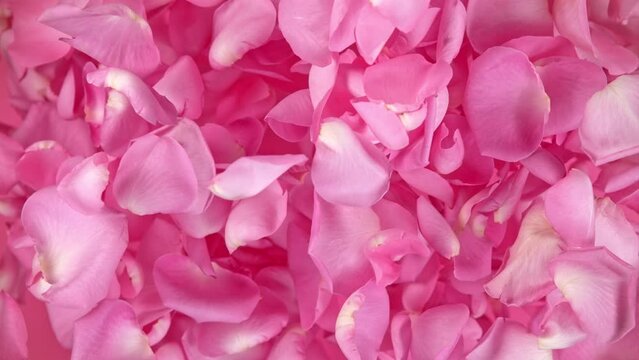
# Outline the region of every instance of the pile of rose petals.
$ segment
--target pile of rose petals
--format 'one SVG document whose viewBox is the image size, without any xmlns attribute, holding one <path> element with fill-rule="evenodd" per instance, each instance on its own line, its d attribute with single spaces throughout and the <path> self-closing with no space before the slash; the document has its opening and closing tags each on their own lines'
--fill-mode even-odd
<svg viewBox="0 0 639 360">
<path fill-rule="evenodd" d="M 0 0 L 0 38 L 3 80 L 0 109 L 0 359 L 32 359 L 47 339 L 33 335 L 34 329 L 50 327 L 62 353 L 74 359 L 363 360 L 639 360 L 638 302 L 639 216 L 639 0 Z M 40 316 L 33 316 L 29 301 L 47 308 Z"/>
</svg>

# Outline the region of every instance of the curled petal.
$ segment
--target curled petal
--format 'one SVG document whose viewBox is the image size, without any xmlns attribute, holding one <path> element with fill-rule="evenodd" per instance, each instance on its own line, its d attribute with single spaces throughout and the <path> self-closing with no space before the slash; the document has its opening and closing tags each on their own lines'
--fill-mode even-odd
<svg viewBox="0 0 639 360">
<path fill-rule="evenodd" d="M 579 320 L 567 301 L 562 301 L 557 304 L 552 304 L 542 320 L 541 329 L 541 333 L 539 336 L 538 344 L 541 349 L 559 349 L 568 348 L 585 339 L 587 335 L 582 328 Z"/>
<path fill-rule="evenodd" d="M 316 152 L 312 163 L 311 176 L 318 194 L 326 200 L 336 204 L 352 206 L 370 206 L 377 202 L 388 191 L 390 179 L 390 166 L 385 156 L 369 142 L 361 140 L 348 125 L 338 120 L 322 123 L 316 146 Z"/>
<path fill-rule="evenodd" d="M 534 68 L 524 53 L 514 49 L 503 47 L 493 47 L 485 52 L 472 63 L 468 77 L 464 106 L 468 121 L 477 141 L 481 154 L 505 161 L 518 161 L 531 155 L 538 147 L 542 139 L 544 128 L 550 109 L 550 103 L 541 81 Z"/>
<path fill-rule="evenodd" d="M 350 295 L 342 307 L 337 317 L 335 328 L 335 335 L 337 343 L 348 360 L 377 360 L 377 353 L 381 345 L 389 323 L 389 301 L 388 294 L 385 288 L 372 282 L 368 283 Z"/>
<path fill-rule="evenodd" d="M 72 6 L 62 4 L 51 8 L 44 12 L 40 19 L 41 22 L 70 36 L 71 39 L 66 40 L 71 46 L 97 60 L 105 65 L 126 69 L 142 76 L 147 75 L 155 69 L 160 63 L 160 53 L 153 40 L 153 35 L 150 27 L 146 20 L 130 8 L 121 4 L 111 3 L 82 9 Z"/>
</svg>

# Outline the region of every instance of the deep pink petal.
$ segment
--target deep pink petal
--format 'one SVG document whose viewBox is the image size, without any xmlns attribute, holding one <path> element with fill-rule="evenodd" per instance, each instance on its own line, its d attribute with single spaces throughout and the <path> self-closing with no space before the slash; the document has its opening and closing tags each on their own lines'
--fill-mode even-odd
<svg viewBox="0 0 639 360">
<path fill-rule="evenodd" d="M 6 360 L 26 360 L 28 352 L 27 345 L 27 329 L 24 317 L 18 303 L 4 291 L 0 289 L 0 353 Z"/>
<path fill-rule="evenodd" d="M 155 263 L 153 274 L 158 291 L 163 302 L 166 306 L 188 315 L 198 322 L 231 322 L 235 323 L 246 320 L 254 310 L 260 298 L 259 288 L 251 279 L 244 275 L 234 273 L 214 264 L 215 276 L 208 276 L 191 260 L 187 257 L 179 254 L 168 254 L 159 258 Z"/>
<path fill-rule="evenodd" d="M 539 77 L 524 53 L 510 48 L 502 47 L 493 47 L 472 62 L 469 74 L 464 103 L 464 109 L 482 155 L 506 161 L 518 161 L 532 154 L 540 144 L 550 109 L 550 102 Z"/>
</svg>

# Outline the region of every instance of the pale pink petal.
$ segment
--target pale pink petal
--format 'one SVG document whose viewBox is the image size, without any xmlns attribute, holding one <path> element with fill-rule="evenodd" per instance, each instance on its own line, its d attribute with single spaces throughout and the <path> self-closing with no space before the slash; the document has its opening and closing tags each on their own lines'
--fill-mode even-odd
<svg viewBox="0 0 639 360">
<path fill-rule="evenodd" d="M 567 301 L 562 301 L 557 304 L 549 305 L 547 312 L 542 320 L 541 329 L 538 342 L 539 348 L 544 349 L 559 349 L 568 348 L 585 339 L 587 335 L 582 328 L 579 320 Z"/>
<path fill-rule="evenodd" d="M 107 295 L 118 264 L 127 244 L 128 233 L 124 216 L 106 212 L 94 214 L 85 214 L 76 210 L 68 205 L 57 192 L 55 188 L 46 188 L 35 193 L 25 202 L 21 219 L 26 233 L 34 239 L 37 256 L 34 260 L 34 278 L 30 289 L 35 295 L 52 303 L 64 306 L 75 306 L 89 309 Z"/>
<path fill-rule="evenodd" d="M 153 40 L 153 35 L 150 27 L 146 20 L 130 8 L 121 4 L 105 4 L 82 9 L 67 5 L 60 5 L 47 9 L 40 18 L 41 22 L 72 37 L 65 41 L 78 50 L 90 56 L 105 65 L 126 69 L 142 76 L 146 75 L 153 71 L 160 63 L 160 54 Z"/>
<path fill-rule="evenodd" d="M 550 14 L 548 2 L 544 0 L 475 0 L 468 3 L 467 34 L 471 44 L 476 51 L 481 53 L 493 46 L 500 45 L 509 40 L 528 35 L 553 35 L 553 22 Z"/>
<path fill-rule="evenodd" d="M 306 156 L 300 154 L 294 155 L 288 154 L 286 155 L 268 155 L 244 156 L 230 164 L 225 171 L 214 178 L 210 186 L 211 191 L 217 196 L 229 200 L 237 200 L 251 197 L 261 192 L 274 182 L 278 178 L 292 167 L 303 163 L 307 161 Z"/>
<path fill-rule="evenodd" d="M 225 269 L 213 262 L 215 276 L 208 276 L 188 257 L 178 254 L 166 254 L 158 259 L 155 263 L 153 271 L 154 280 L 163 303 L 168 307 L 191 317 L 198 322 L 229 322 L 236 323 L 246 320 L 251 314 L 260 300 L 260 292 L 258 286 L 247 276 L 235 273 Z"/>
<path fill-rule="evenodd" d="M 549 117 L 544 129 L 544 136 L 553 135 L 577 129 L 583 120 L 586 104 L 592 95 L 606 86 L 607 82 L 605 74 L 601 68 L 587 61 L 576 59 L 562 59 L 537 67 L 538 74 L 550 99 L 550 109 Z"/>
<path fill-rule="evenodd" d="M 180 144 L 188 156 L 194 169 L 198 184 L 198 192 L 197 199 L 189 210 L 192 213 L 201 213 L 204 209 L 210 198 L 210 192 L 208 187 L 216 173 L 215 164 L 214 160 L 201 131 L 199 126 L 194 122 L 185 118 L 179 121 L 175 126 L 170 128 L 165 133 L 164 131 L 156 132 L 156 134 L 172 138 Z"/>
<path fill-rule="evenodd" d="M 391 150 L 399 150 L 407 146 L 409 142 L 408 134 L 398 115 L 388 109 L 385 105 L 381 103 L 362 101 L 352 102 L 352 105 L 373 133 L 384 146 Z"/>
<path fill-rule="evenodd" d="M 552 61 L 554 57 L 572 58 L 576 58 L 577 56 L 574 45 L 566 38 L 559 36 L 523 36 L 523 37 L 512 39 L 503 44 L 503 46 L 511 47 L 526 53 L 531 62 L 543 64 L 548 61 Z M 559 2 L 558 0 L 555 4 Z"/>
<path fill-rule="evenodd" d="M 549 184 L 554 184 L 566 176 L 566 170 L 564 164 L 552 153 L 542 147 L 540 147 L 530 156 L 520 161 L 523 166 L 535 176 Z"/>
<path fill-rule="evenodd" d="M 431 247 L 442 256 L 449 259 L 460 254 L 460 242 L 450 225 L 442 215 L 430 202 L 426 197 L 420 196 L 417 201 L 417 216 L 419 223 L 419 227 L 422 234 Z"/>
<path fill-rule="evenodd" d="M 587 175 L 581 171 L 573 168 L 567 175 L 567 176 L 552 186 L 545 194 L 545 213 L 548 220 L 566 243 L 572 246 L 579 247 L 585 247 L 593 244 L 595 215 L 593 190 L 591 181 Z"/>
<path fill-rule="evenodd" d="M 229 355 L 240 354 L 269 341 L 281 332 L 288 323 L 288 314 L 285 305 L 266 289 L 264 296 L 248 319 L 235 324 L 212 322 L 198 324 L 187 330 L 182 339 L 183 344 L 188 353 L 201 354 L 203 358 L 226 359 L 223 355 Z M 264 356 L 255 359 L 264 359 Z M 237 301 L 235 298 L 229 301 Z"/>
<path fill-rule="evenodd" d="M 278 360 L 282 359 L 293 360 L 306 360 L 306 335 L 302 329 L 298 327 L 292 327 L 274 344 L 266 360 Z"/>
<path fill-rule="evenodd" d="M 553 2 L 553 6 L 552 10 L 554 18 L 554 22 L 559 34 L 570 40 L 576 47 L 584 51 L 592 53 L 592 42 L 588 17 L 587 0 L 558 0 Z"/>
<path fill-rule="evenodd" d="M 526 214 L 523 219 L 515 242 L 509 250 L 508 256 L 501 268 L 494 278 L 484 286 L 488 294 L 506 304 L 522 305 L 538 299 L 542 297 L 553 289 L 552 276 L 548 272 L 548 267 L 551 260 L 561 252 L 559 236 L 552 228 L 545 217 L 543 208 L 535 204 Z"/>
<path fill-rule="evenodd" d="M 611 75 L 621 75 L 634 72 L 639 66 L 639 56 L 634 52 L 618 43 L 614 34 L 608 29 L 593 23 L 591 25 L 591 33 L 594 53 L 597 61 L 608 70 Z"/>
<path fill-rule="evenodd" d="M 209 52 L 209 62 L 212 67 L 217 69 L 227 67 L 232 65 L 249 51 L 261 46 L 267 42 L 274 28 L 276 20 L 276 10 L 271 0 L 228 0 L 216 9 L 213 20 L 213 40 Z"/>
<path fill-rule="evenodd" d="M 73 343 L 72 360 L 95 359 L 110 359 L 133 360 L 154 359 L 154 355 L 147 338 L 137 321 L 134 311 L 127 302 L 120 300 L 105 300 L 88 314 L 76 322 Z"/>
<path fill-rule="evenodd" d="M 360 16 L 361 11 L 368 5 L 366 1 L 362 0 L 334 0 L 332 6 L 330 20 L 330 33 L 329 46 L 330 51 L 341 52 L 347 48 L 355 42 L 355 29 Z"/>
<path fill-rule="evenodd" d="M 310 97 L 310 93 L 308 89 L 304 89 L 292 93 L 287 96 L 271 109 L 265 118 L 273 132 L 283 139 L 290 142 L 297 142 L 302 140 L 308 136 L 308 130 L 311 124 L 313 115 L 313 108 Z"/>
<path fill-rule="evenodd" d="M 452 206 L 454 195 L 453 189 L 448 181 L 435 172 L 427 168 L 419 168 L 412 170 L 400 171 L 399 174 L 403 180 L 412 187 L 419 195 L 426 196 L 432 196 L 442 201 L 448 206 Z"/>
<path fill-rule="evenodd" d="M 399 228 L 393 228 L 379 232 L 370 240 L 370 244 L 367 250 L 367 255 L 373 269 L 377 283 L 384 286 L 396 282 L 402 274 L 402 270 L 406 270 L 405 264 L 401 261 L 416 256 L 423 258 L 424 262 L 430 257 L 431 253 L 422 239 L 398 229 Z"/>
<path fill-rule="evenodd" d="M 369 282 L 347 298 L 338 315 L 335 327 L 335 335 L 337 342 L 347 359 L 352 360 L 376 360 L 378 351 L 381 345 L 389 323 L 389 298 L 385 287 L 377 285 L 373 282 Z"/>
<path fill-rule="evenodd" d="M 201 76 L 196 63 L 191 57 L 187 56 L 181 57 L 167 69 L 163 77 L 152 87 L 158 94 L 167 98 L 173 105 L 177 111 L 178 115 L 191 119 L 198 119 L 202 112 L 204 87 Z"/>
<path fill-rule="evenodd" d="M 13 298 L 4 291 L 0 289 L 0 353 L 5 360 L 26 360 L 28 352 L 27 345 L 27 329 L 24 317 L 20 308 Z"/>
<path fill-rule="evenodd" d="M 58 184 L 57 189 L 61 197 L 77 210 L 87 213 L 98 211 L 104 207 L 104 203 L 102 199 L 102 194 L 107 186 L 109 177 L 108 164 L 108 159 L 105 153 L 97 153 L 78 164 L 67 174 L 62 178 Z"/>
<path fill-rule="evenodd" d="M 392 0 L 370 0 L 371 5 L 384 16 L 391 20 L 392 23 L 402 32 L 406 33 L 412 30 L 416 25 L 420 19 L 421 16 L 427 9 L 428 2 L 419 0 L 406 0 L 401 3 L 401 5 Z"/>
<path fill-rule="evenodd" d="M 448 359 L 458 343 L 461 339 L 462 331 L 469 320 L 469 310 L 467 306 L 462 304 L 447 304 L 428 309 L 411 321 L 412 333 L 411 354 L 414 359 L 434 360 L 437 359 Z"/>
<path fill-rule="evenodd" d="M 228 251 L 232 254 L 238 247 L 248 245 L 252 242 L 271 235 L 281 226 L 286 216 L 288 195 L 276 181 L 271 184 L 258 194 L 252 197 L 241 200 L 231 209 L 225 228 L 225 240 Z"/>
<path fill-rule="evenodd" d="M 331 204 L 316 195 L 315 200 L 310 240 L 308 253 L 316 264 L 324 280 L 332 286 L 333 292 L 346 295 L 350 294 L 365 283 L 374 275 L 365 255 L 364 249 L 368 247 L 372 236 L 380 230 L 380 224 L 378 216 L 369 208 L 353 207 Z"/>
<path fill-rule="evenodd" d="M 231 209 L 232 202 L 216 197 L 214 197 L 205 208 L 202 213 L 194 214 L 184 213 L 186 214 L 173 214 L 172 217 L 184 233 L 195 238 L 202 238 L 215 233 L 221 230 L 225 224 Z"/>
<path fill-rule="evenodd" d="M 615 255 L 629 264 L 635 267 L 639 266 L 639 237 L 635 231 L 633 225 L 625 216 L 623 210 L 608 198 L 597 200 L 595 215 L 595 220 L 594 238 L 596 246 L 604 246 Z"/>
<path fill-rule="evenodd" d="M 563 253 L 555 258 L 550 265 L 550 270 L 555 284 L 569 303 L 579 319 L 585 331 L 601 342 L 611 342 L 620 338 L 635 327 L 635 319 L 637 295 L 637 271 L 602 247 L 588 250 L 570 251 Z"/>
<path fill-rule="evenodd" d="M 587 103 L 583 122 L 579 130 L 581 144 L 584 150 L 598 166 L 624 157 L 639 153 L 639 122 L 636 121 L 639 116 L 639 75 L 626 75 L 619 77 L 610 83 L 602 90 L 594 94 Z"/>
<path fill-rule="evenodd" d="M 111 155 L 120 156 L 124 153 L 129 144 L 132 140 L 145 134 L 149 131 L 150 124 L 137 114 L 131 105 L 127 97 L 123 94 L 116 90 L 109 90 L 106 103 L 103 111 L 104 117 L 99 130 L 99 143 L 104 151 Z"/>
<path fill-rule="evenodd" d="M 336 118 L 321 125 L 320 133 L 316 143 L 316 152 L 312 162 L 311 175 L 317 193 L 326 200 L 335 204 L 354 206 L 369 206 L 377 202 L 388 191 L 390 178 L 390 167 L 388 161 L 382 152 L 371 144 L 359 138 L 348 125 Z"/>
<path fill-rule="evenodd" d="M 373 64 L 381 52 L 383 48 L 395 29 L 393 24 L 378 12 L 371 7 L 364 7 L 361 12 L 355 30 L 355 37 L 358 51 L 367 64 Z"/>
<path fill-rule="evenodd" d="M 172 124 L 176 122 L 176 111 L 173 105 L 164 97 L 159 95 L 152 89 L 140 78 L 128 71 L 116 68 L 103 68 L 87 74 L 87 82 L 95 86 L 109 88 L 118 91 L 126 97 L 136 113 L 149 123 L 154 125 L 159 122 L 161 124 Z"/>
<path fill-rule="evenodd" d="M 329 27 L 332 2 L 329 0 L 280 0 L 278 8 L 278 25 L 284 37 L 291 47 L 294 53 L 303 60 L 309 63 L 320 66 L 327 66 L 331 61 L 331 55 L 328 48 L 329 38 Z"/>
<path fill-rule="evenodd" d="M 123 156 L 113 182 L 113 190 L 119 205 L 137 215 L 145 215 L 157 213 L 181 213 L 187 211 L 197 199 L 197 178 L 191 162 L 185 150 L 176 141 L 169 137 L 158 137 L 154 135 L 147 135 L 135 141 Z"/>
<path fill-rule="evenodd" d="M 532 65 L 524 53 L 514 49 L 503 47 L 493 47 L 485 52 L 471 64 L 465 96 L 464 107 L 469 124 L 473 132 L 482 155 L 506 161 L 518 161 L 532 154 L 539 147 L 550 108 L 550 103 L 540 79 Z"/>
<path fill-rule="evenodd" d="M 520 358 L 525 355 L 525 360 L 553 360 L 553 350 L 539 349 L 536 336 L 528 332 L 524 326 L 514 321 L 501 318 L 497 318 L 481 342 L 467 357 L 468 360 L 508 360 L 516 358 Z"/>
<path fill-rule="evenodd" d="M 444 63 L 431 64 L 422 56 L 418 54 L 408 54 L 385 61 L 366 68 L 363 81 L 366 94 L 371 99 L 383 101 L 388 104 L 400 104 L 411 105 L 422 104 L 427 97 L 434 95 L 448 84 L 452 75 L 452 71 L 449 65 Z"/>
</svg>

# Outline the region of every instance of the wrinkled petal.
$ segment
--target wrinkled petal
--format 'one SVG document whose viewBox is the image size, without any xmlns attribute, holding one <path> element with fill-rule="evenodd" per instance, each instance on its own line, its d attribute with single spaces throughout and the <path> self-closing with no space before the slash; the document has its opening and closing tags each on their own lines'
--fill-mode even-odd
<svg viewBox="0 0 639 360">
<path fill-rule="evenodd" d="M 269 0 L 230 0 L 221 5 L 215 12 L 213 22 L 213 40 L 209 53 L 209 62 L 213 68 L 222 68 L 230 66 L 245 55 L 245 53 L 266 43 L 272 33 L 276 20 L 276 12 L 273 3 Z"/>
<path fill-rule="evenodd" d="M 570 251 L 560 254 L 550 263 L 550 270 L 555 284 L 569 303 L 583 326 L 584 330 L 601 342 L 611 342 L 620 338 L 635 327 L 635 319 L 637 295 L 637 274 L 635 269 L 625 263 L 604 248 Z"/>
<path fill-rule="evenodd" d="M 532 154 L 540 144 L 550 109 L 550 103 L 540 79 L 525 54 L 517 50 L 503 47 L 495 47 L 486 51 L 472 63 L 468 79 L 464 109 L 482 155 L 506 161 L 518 161 Z"/>
<path fill-rule="evenodd" d="M 371 144 L 359 138 L 348 125 L 338 120 L 322 123 L 316 146 L 316 152 L 312 162 L 311 176 L 317 192 L 322 198 L 335 204 L 354 206 L 369 206 L 377 202 L 388 191 L 390 178 L 390 167 L 386 158 L 380 151 Z"/>
<path fill-rule="evenodd" d="M 34 295 L 45 299 L 52 303 L 67 306 L 76 306 L 88 309 L 107 296 L 116 269 L 127 244 L 127 228 L 124 216 L 106 212 L 93 214 L 85 214 L 76 210 L 67 204 L 57 192 L 55 188 L 47 188 L 37 192 L 26 201 L 22 213 L 22 223 L 27 234 L 34 239 L 37 256 L 34 260 L 34 282 L 30 289 Z"/>
<path fill-rule="evenodd" d="M 113 182 L 113 190 L 119 205 L 137 215 L 146 215 L 156 213 L 182 213 L 189 209 L 196 200 L 197 194 L 197 179 L 191 162 L 186 152 L 176 141 L 169 137 L 158 137 L 154 135 L 148 135 L 135 141 L 123 156 Z M 164 166 L 165 163 L 170 163 L 170 167 Z"/>
<path fill-rule="evenodd" d="M 166 254 L 158 259 L 155 263 L 153 274 L 158 291 L 163 302 L 166 306 L 188 315 L 198 322 L 228 322 L 237 323 L 248 319 L 261 298 L 258 286 L 249 278 L 243 275 L 234 273 L 213 263 L 215 276 L 208 276 L 191 260 L 187 257 L 179 254 Z"/>
<path fill-rule="evenodd" d="M 389 298 L 385 288 L 372 282 L 368 283 L 350 295 L 342 307 L 338 315 L 336 324 L 335 335 L 337 342 L 347 359 L 375 360 L 388 326 L 389 320 Z"/>
</svg>

